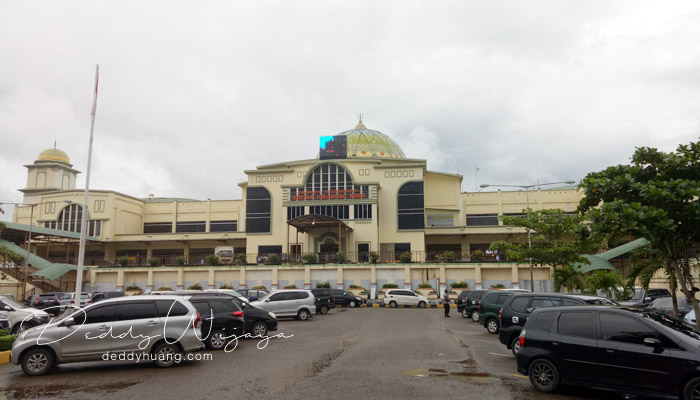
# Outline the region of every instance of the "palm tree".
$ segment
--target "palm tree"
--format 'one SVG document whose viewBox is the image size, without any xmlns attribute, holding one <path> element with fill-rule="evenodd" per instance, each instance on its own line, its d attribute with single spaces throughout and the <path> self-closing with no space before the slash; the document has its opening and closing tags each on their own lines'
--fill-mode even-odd
<svg viewBox="0 0 700 400">
<path fill-rule="evenodd" d="M 596 292 L 600 291 L 606 298 L 615 298 L 622 294 L 624 281 L 620 273 L 616 271 L 596 270 L 586 279 L 588 288 L 592 291 Z"/>
<path fill-rule="evenodd" d="M 583 275 L 580 271 L 573 267 L 568 265 L 566 265 L 559 269 L 555 269 L 553 273 L 554 286 L 556 291 L 561 291 L 562 286 L 566 288 L 567 292 L 572 292 L 577 289 L 583 289 L 585 286 Z"/>
</svg>

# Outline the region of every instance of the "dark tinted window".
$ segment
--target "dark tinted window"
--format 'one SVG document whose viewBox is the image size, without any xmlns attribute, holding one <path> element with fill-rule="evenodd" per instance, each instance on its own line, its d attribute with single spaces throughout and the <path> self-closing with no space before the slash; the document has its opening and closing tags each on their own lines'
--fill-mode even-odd
<svg viewBox="0 0 700 400">
<path fill-rule="evenodd" d="M 82 324 L 84 320 L 86 324 L 91 324 L 111 322 L 114 320 L 115 313 L 116 309 L 116 305 L 112 304 L 106 306 L 98 307 L 91 309 L 85 313 L 85 314 L 79 311 L 76 314 L 75 320 L 76 324 Z"/>
<path fill-rule="evenodd" d="M 558 329 L 559 333 L 563 335 L 590 338 L 595 338 L 596 336 L 594 330 L 592 312 L 562 312 L 560 315 Z"/>
<path fill-rule="evenodd" d="M 610 313 L 601 313 L 600 316 L 601 331 L 603 340 L 608 340 L 643 345 L 644 338 L 657 338 L 657 334 L 654 329 L 639 321 L 633 318 L 622 315 L 618 315 Z"/>
<path fill-rule="evenodd" d="M 541 312 L 537 317 L 536 324 L 537 328 L 547 332 L 551 331 L 551 328 L 558 313 L 558 312 L 551 311 L 549 312 Z"/>
<path fill-rule="evenodd" d="M 246 210 L 246 231 L 252 233 L 266 233 L 270 232 L 271 200 L 269 191 L 263 187 L 247 187 Z"/>
<path fill-rule="evenodd" d="M 468 296 L 468 299 L 480 299 L 481 297 L 485 292 L 481 291 L 472 291 L 474 292 L 470 292 Z"/>
<path fill-rule="evenodd" d="M 298 294 L 298 298 L 301 299 L 305 299 L 309 297 L 309 293 L 307 292 L 297 292 Z"/>
<path fill-rule="evenodd" d="M 646 312 L 643 316 L 657 322 L 662 324 L 672 329 L 681 334 L 685 335 L 694 339 L 700 340 L 700 331 L 693 327 L 674 317 L 668 315 L 664 313 L 656 312 Z"/>
<path fill-rule="evenodd" d="M 285 293 L 277 293 L 270 296 L 269 301 L 280 301 L 285 299 Z"/>
<path fill-rule="evenodd" d="M 498 302 L 497 304 L 503 305 L 506 301 L 512 294 L 508 293 L 509 294 L 503 293 L 499 295 Z"/>
<path fill-rule="evenodd" d="M 156 318 L 158 314 L 157 315 L 156 307 L 153 301 L 136 302 L 130 301 L 131 302 L 119 303 L 117 309 L 117 320 L 120 321 L 142 319 Z"/>
<path fill-rule="evenodd" d="M 398 220 L 398 229 L 423 229 L 425 224 L 424 221 L 424 202 L 423 181 L 418 182 L 408 182 L 401 186 L 398 192 L 397 206 Z"/>
<path fill-rule="evenodd" d="M 240 308 L 236 304 L 231 301 L 224 301 L 210 300 L 209 303 L 214 313 L 218 314 L 222 314 L 226 313 L 230 314 L 236 311 L 240 311 Z"/>
<path fill-rule="evenodd" d="M 283 298 L 283 300 L 295 300 L 299 299 L 299 293 L 297 292 L 285 292 Z"/>
<path fill-rule="evenodd" d="M 169 316 L 173 317 L 178 316 L 186 316 L 189 312 L 188 308 L 179 302 L 175 300 L 157 300 L 155 301 L 158 312 L 158 317 L 164 318 Z"/>
<path fill-rule="evenodd" d="M 540 297 L 535 297 L 537 298 L 534 298 L 530 306 L 532 308 L 545 308 L 558 306 L 560 305 L 558 299 L 554 298 Z"/>
<path fill-rule="evenodd" d="M 513 311 L 522 313 L 526 311 L 528 307 L 531 297 L 527 296 L 517 296 L 510 302 L 510 307 Z"/>
<path fill-rule="evenodd" d="M 487 295 L 484 301 L 492 304 L 497 302 L 499 295 L 498 293 L 492 293 Z"/>
<path fill-rule="evenodd" d="M 198 301 L 194 302 L 194 300 L 192 303 L 195 308 L 200 314 L 201 317 L 207 316 L 211 314 L 211 310 L 209 304 L 205 301 Z"/>
<path fill-rule="evenodd" d="M 342 296 L 346 294 L 343 290 L 337 289 L 331 289 L 331 292 L 333 296 Z"/>
</svg>

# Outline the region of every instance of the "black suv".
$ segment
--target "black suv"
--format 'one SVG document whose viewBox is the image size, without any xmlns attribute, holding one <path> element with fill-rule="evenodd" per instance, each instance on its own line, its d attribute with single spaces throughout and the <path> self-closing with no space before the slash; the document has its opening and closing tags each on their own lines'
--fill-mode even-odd
<svg viewBox="0 0 700 400">
<path fill-rule="evenodd" d="M 60 312 L 60 297 L 65 293 L 61 292 L 53 292 L 51 293 L 35 294 L 25 301 L 25 304 L 31 307 L 38 309 L 43 310 L 52 315 L 57 316 Z"/>
<path fill-rule="evenodd" d="M 634 395 L 671 398 L 697 399 L 700 392 L 700 347 L 698 343 L 700 332 L 669 315 L 653 310 L 640 308 L 579 306 L 537 309 L 532 313 L 520 335 L 520 350 L 517 355 L 517 371 L 529 377 L 531 384 L 541 392 L 554 392 L 560 384 L 570 384 Z"/>
<path fill-rule="evenodd" d="M 341 289 L 331 289 L 331 293 L 333 298 L 336 305 L 345 306 L 352 308 L 356 307 L 362 304 L 363 302 L 362 298 L 354 295 L 352 293 L 348 293 Z"/>
<path fill-rule="evenodd" d="M 178 295 L 200 297 L 216 297 L 229 299 L 233 299 L 243 309 L 244 313 L 245 332 L 255 337 L 259 336 L 263 337 L 267 335 L 269 331 L 276 331 L 278 328 L 278 322 L 276 317 L 272 313 L 252 305 L 245 300 L 225 293 L 207 292 L 192 290 L 177 290 L 171 294 Z"/>
<path fill-rule="evenodd" d="M 331 289 L 327 288 L 318 288 L 316 289 L 311 289 L 311 291 L 316 298 L 316 313 L 327 314 L 329 310 L 335 308 L 336 306 L 334 299 L 332 295 Z"/>
<path fill-rule="evenodd" d="M 457 305 L 458 311 L 464 318 L 471 318 L 475 322 L 479 322 L 479 301 L 482 295 L 489 291 L 488 290 L 478 289 L 476 290 L 468 290 L 462 291 L 458 297 L 457 301 Z"/>
<path fill-rule="evenodd" d="M 202 339 L 208 349 L 218 350 L 223 348 L 237 336 L 241 336 L 244 332 L 244 313 L 239 303 L 235 301 L 232 297 L 216 296 L 191 296 L 188 300 L 200 314 L 202 321 L 201 331 L 202 333 Z"/>
<path fill-rule="evenodd" d="M 512 351 L 514 357 L 519 350 L 518 338 L 522 329 L 534 309 L 564 306 L 603 305 L 615 305 L 612 301 L 600 297 L 553 293 L 519 293 L 508 298 L 501 308 L 500 323 L 499 341 Z"/>
</svg>

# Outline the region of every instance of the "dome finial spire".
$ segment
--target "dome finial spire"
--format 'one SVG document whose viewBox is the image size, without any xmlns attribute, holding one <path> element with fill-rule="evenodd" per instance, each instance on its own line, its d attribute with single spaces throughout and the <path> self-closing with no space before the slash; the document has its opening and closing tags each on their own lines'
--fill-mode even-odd
<svg viewBox="0 0 700 400">
<path fill-rule="evenodd" d="M 57 146 L 57 142 L 55 138 L 54 143 L 54 149 L 58 148 L 55 146 Z"/>
<path fill-rule="evenodd" d="M 362 119 L 362 113 L 358 114 L 359 121 L 355 128 L 356 129 L 361 130 L 365 130 L 367 129 L 365 125 L 363 124 Z"/>
</svg>

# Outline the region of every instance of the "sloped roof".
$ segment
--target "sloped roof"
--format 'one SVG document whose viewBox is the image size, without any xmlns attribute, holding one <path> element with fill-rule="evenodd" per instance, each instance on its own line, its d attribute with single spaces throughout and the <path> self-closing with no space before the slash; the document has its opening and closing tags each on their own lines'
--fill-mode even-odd
<svg viewBox="0 0 700 400">
<path fill-rule="evenodd" d="M 33 276 L 41 276 L 53 280 L 58 278 L 71 270 L 77 270 L 77 266 L 69 264 L 53 263 L 30 252 L 28 256 L 28 263 L 39 270 L 31 274 Z M 11 242 L 0 239 L 0 247 L 4 247 L 16 253 L 26 256 L 26 250 L 23 248 Z"/>
<path fill-rule="evenodd" d="M 75 239 L 80 239 L 80 233 L 54 229 L 36 226 L 31 226 L 32 236 L 39 235 L 47 235 L 51 236 Z M 10 230 L 14 230 L 28 232 L 29 230 L 29 225 L 3 221 L 6 225 L 6 229 Z M 99 242 L 99 239 L 88 235 L 86 235 L 86 240 L 91 241 Z"/>
</svg>

